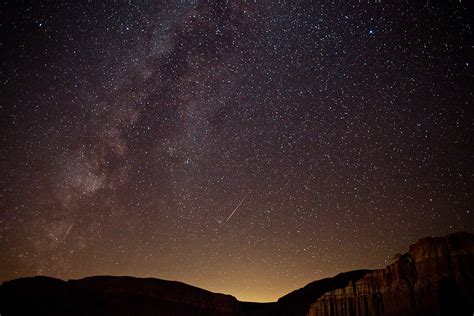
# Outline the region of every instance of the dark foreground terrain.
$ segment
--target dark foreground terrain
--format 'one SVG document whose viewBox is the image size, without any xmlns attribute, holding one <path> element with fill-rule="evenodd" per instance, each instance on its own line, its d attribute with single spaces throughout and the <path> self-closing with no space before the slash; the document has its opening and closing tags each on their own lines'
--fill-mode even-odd
<svg viewBox="0 0 474 316">
<path fill-rule="evenodd" d="M 41 276 L 29 278 L 23 278 L 4 282 L 0 288 L 0 315 L 158 315 L 309 315 L 313 316 L 404 315 L 461 315 L 474 316 L 474 235 L 464 232 L 436 238 L 427 237 L 410 246 L 409 252 L 397 255 L 392 264 L 383 269 L 375 270 L 361 270 L 343 273 L 331 278 L 316 281 L 284 296 L 274 303 L 259 303 L 241 302 L 232 296 L 214 293 L 179 282 L 161 280 L 126 277 L 99 276 L 67 281 Z"/>
</svg>

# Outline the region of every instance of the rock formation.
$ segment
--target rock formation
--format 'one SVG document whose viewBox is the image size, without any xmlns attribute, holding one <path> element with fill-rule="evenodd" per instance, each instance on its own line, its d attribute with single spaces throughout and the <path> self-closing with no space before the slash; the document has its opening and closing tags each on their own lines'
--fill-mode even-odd
<svg viewBox="0 0 474 316">
<path fill-rule="evenodd" d="M 364 277 L 343 287 L 327 292 L 313 303 L 307 315 L 312 316 L 347 316 L 370 315 L 382 316 L 417 315 L 461 315 L 472 316 L 474 309 L 474 236 L 467 233 L 456 233 L 443 238 L 424 238 L 411 246 L 408 253 L 396 256 L 393 263 L 385 268 L 367 273 Z"/>
<path fill-rule="evenodd" d="M 314 301 L 325 293 L 340 288 L 342 288 L 358 280 L 371 271 L 369 270 L 358 270 L 339 274 L 334 277 L 315 281 L 310 283 L 302 288 L 294 291 L 278 299 L 278 315 L 305 315 Z"/>
</svg>

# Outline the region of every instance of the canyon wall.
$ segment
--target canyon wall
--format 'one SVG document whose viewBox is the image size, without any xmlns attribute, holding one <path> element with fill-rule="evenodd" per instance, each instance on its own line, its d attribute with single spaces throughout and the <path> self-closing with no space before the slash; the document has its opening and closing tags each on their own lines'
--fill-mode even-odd
<svg viewBox="0 0 474 316">
<path fill-rule="evenodd" d="M 442 315 L 471 316 L 474 312 L 474 235 L 466 233 L 457 233 L 446 237 L 424 238 L 411 246 L 408 253 L 396 256 L 393 263 L 385 268 L 369 272 L 362 278 L 344 287 L 327 292 L 313 303 L 307 315 L 312 316 L 372 316 L 405 316 Z"/>
</svg>

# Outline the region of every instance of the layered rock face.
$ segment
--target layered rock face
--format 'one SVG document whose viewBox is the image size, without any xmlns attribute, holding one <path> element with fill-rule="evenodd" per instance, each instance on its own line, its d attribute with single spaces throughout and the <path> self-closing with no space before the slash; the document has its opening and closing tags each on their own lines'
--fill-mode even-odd
<svg viewBox="0 0 474 316">
<path fill-rule="evenodd" d="M 403 255 L 397 255 L 394 259 L 394 263 L 382 269 L 369 272 L 362 278 L 343 287 L 327 292 L 313 303 L 307 315 L 312 316 L 353 316 L 366 315 L 383 316 L 462 315 L 471 316 L 474 312 L 474 236 L 467 233 L 456 233 L 443 238 L 426 238 L 422 239 L 410 247 L 409 252 Z"/>
</svg>

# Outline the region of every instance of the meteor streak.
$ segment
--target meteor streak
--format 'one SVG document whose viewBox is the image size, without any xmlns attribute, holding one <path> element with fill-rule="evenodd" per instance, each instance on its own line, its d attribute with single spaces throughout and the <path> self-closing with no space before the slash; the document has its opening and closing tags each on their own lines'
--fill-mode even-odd
<svg viewBox="0 0 474 316">
<path fill-rule="evenodd" d="M 244 202 L 248 195 L 248 192 L 240 202 L 229 216 L 226 221 L 225 221 L 223 225 L 225 225 L 231 218 L 238 209 L 242 204 Z"/>
<path fill-rule="evenodd" d="M 72 223 L 66 232 L 63 238 L 63 240 L 66 238 L 70 231 L 73 225 Z"/>
</svg>

